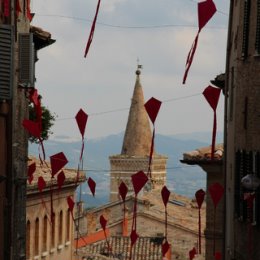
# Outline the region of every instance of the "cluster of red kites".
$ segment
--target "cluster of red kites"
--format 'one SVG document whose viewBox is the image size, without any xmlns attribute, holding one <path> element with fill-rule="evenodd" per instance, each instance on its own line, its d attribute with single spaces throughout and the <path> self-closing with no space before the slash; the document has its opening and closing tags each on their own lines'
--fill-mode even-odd
<svg viewBox="0 0 260 260">
<path fill-rule="evenodd" d="M 8 0 L 0 0 L 0 4 L 3 4 L 4 10 L 4 17 L 10 17 L 10 9 L 11 11 L 10 1 Z M 24 0 L 25 9 L 24 7 L 25 13 L 25 15 L 29 21 L 31 21 L 33 17 L 31 13 L 30 4 L 31 1 L 30 0 L 26 0 L 25 2 Z M 21 12 L 22 14 L 22 9 L 20 5 L 20 0 L 16 0 L 16 16 L 18 17 Z"/>
<path fill-rule="evenodd" d="M 51 179 L 50 191 L 51 201 L 51 215 L 50 222 L 52 222 L 54 214 L 52 197 L 53 195 L 53 188 L 55 184 L 55 174 L 56 176 L 58 189 L 62 188 L 66 178 L 62 168 L 69 162 L 63 152 L 58 153 L 50 156 L 50 168 L 45 161 L 45 152 L 43 142 L 41 135 L 42 130 L 41 121 L 42 115 L 40 99 L 36 89 L 31 89 L 29 92 L 30 101 L 34 106 L 36 117 L 34 121 L 26 119 L 23 120 L 23 126 L 30 134 L 38 139 L 42 152 L 42 156 L 39 154 L 42 163 L 46 164 L 50 171 Z M 131 242 L 131 250 L 139 236 L 137 233 L 137 197 L 139 192 L 147 185 L 151 185 L 150 181 L 152 177 L 151 167 L 154 147 L 155 129 L 155 121 L 162 102 L 152 97 L 144 106 L 153 125 L 153 132 L 147 174 L 142 171 L 133 174 L 131 178 L 135 197 L 133 212 L 132 227 L 130 236 Z M 199 34 L 202 29 L 216 12 L 215 3 L 211 0 L 208 0 L 198 3 L 198 11 L 199 29 L 187 58 L 186 64 L 186 68 L 183 79 L 184 85 L 196 50 Z M 214 156 L 216 131 L 217 128 L 216 111 L 220 94 L 220 89 L 209 86 L 202 92 L 205 98 L 213 110 L 214 114 L 212 141 L 212 148 L 211 157 L 213 160 Z M 79 172 L 82 161 L 84 150 L 84 137 L 88 116 L 81 108 L 75 117 L 82 139 L 81 149 L 78 166 L 77 176 L 75 182 L 77 184 L 79 180 Z M 189 252 L 190 260 L 192 260 L 197 253 L 201 254 L 201 221 L 200 210 L 206 193 L 202 190 L 198 190 L 195 195 L 197 201 L 199 212 L 199 226 L 198 249 L 194 248 Z M 162 246 L 162 253 L 164 257 L 170 248 L 167 237 L 167 204 L 170 196 L 170 192 L 165 185 L 161 191 L 162 198 L 165 208 L 165 240 Z M 214 216 L 216 213 L 216 208 L 223 194 L 224 190 L 220 184 L 214 183 L 208 188 L 214 205 Z M 95 16 L 92 24 L 90 33 L 86 48 L 84 58 L 88 53 L 94 34 L 96 22 L 100 6 L 101 0 L 98 0 Z M 122 181 L 119 187 L 119 191 L 123 204 L 124 220 L 126 212 L 125 202 L 128 191 L 127 185 Z M 106 234 L 106 229 L 107 221 L 102 214 L 100 217 L 100 224 L 104 232 L 108 248 L 111 249 Z M 28 180 L 30 184 L 33 179 L 33 175 L 36 169 L 35 162 L 28 166 Z M 43 177 L 39 175 L 38 180 L 38 187 L 40 194 L 46 187 L 46 183 Z M 95 195 L 96 182 L 89 177 L 87 180 L 88 185 L 93 195 Z M 74 204 L 73 198 L 69 196 L 66 200 L 73 219 L 75 221 L 73 214 Z M 4 12 L 5 16 L 9 16 L 9 1 L 3 0 L 4 2 Z M 220 252 L 215 252 L 215 234 L 214 237 L 214 245 L 213 252 L 216 260 L 220 260 L 221 256 Z M 27 17 L 31 21 L 30 4 L 30 0 L 27 0 Z M 16 9 L 18 14 L 21 12 L 19 1 L 17 1 Z M 130 250 L 130 259 L 133 257 Z M 47 208 L 42 198 L 43 205 Z M 214 219 L 214 231 L 215 229 L 215 217 Z"/>
<path fill-rule="evenodd" d="M 41 162 L 46 164 L 50 171 L 51 179 L 50 192 L 51 200 L 51 215 L 50 222 L 52 222 L 54 214 L 53 205 L 53 188 L 55 184 L 55 175 L 57 175 L 57 183 L 58 189 L 61 189 L 65 181 L 65 175 L 62 168 L 69 162 L 63 152 L 58 153 L 50 156 L 50 169 L 45 160 L 45 152 L 43 142 L 41 138 L 41 133 L 42 129 L 41 122 L 41 116 L 42 116 L 40 99 L 37 90 L 31 88 L 29 98 L 34 106 L 36 117 L 35 121 L 24 119 L 23 124 L 24 128 L 33 136 L 37 138 L 42 149 L 43 159 L 40 153 Z M 131 176 L 135 198 L 133 212 L 132 227 L 130 236 L 131 242 L 131 248 L 133 247 L 139 236 L 137 233 L 137 197 L 139 192 L 143 189 L 145 185 L 149 185 L 152 177 L 151 167 L 154 147 L 155 129 L 155 122 L 162 102 L 152 97 L 151 99 L 146 102 L 144 106 L 153 125 L 153 132 L 147 174 L 142 171 L 137 172 Z M 212 87 L 213 86 L 209 86 L 204 90 L 203 94 L 214 111 L 214 122 L 212 142 L 212 158 L 214 158 L 214 148 L 216 129 L 216 110 L 220 93 L 220 90 Z M 78 166 L 77 176 L 74 182 L 77 184 L 79 180 L 79 172 L 82 161 L 84 150 L 84 137 L 88 116 L 81 108 L 75 117 L 81 135 L 82 141 L 81 149 Z M 170 192 L 165 185 L 161 192 L 163 201 L 165 208 L 165 241 L 162 246 L 162 253 L 164 257 L 170 247 L 167 238 L 167 205 L 169 198 Z M 199 249 L 198 253 L 201 253 L 201 239 L 200 216 L 200 210 L 205 193 L 201 190 L 196 193 L 196 198 L 198 203 L 199 213 Z M 218 186 L 211 186 L 209 190 L 213 200 L 215 207 L 222 195 L 220 194 L 222 190 L 219 184 Z M 119 187 L 119 193 L 123 202 L 124 220 L 126 210 L 125 205 L 125 201 L 129 187 L 122 181 Z M 34 162 L 28 166 L 28 180 L 30 184 L 33 179 L 33 174 L 37 168 Z M 110 249 L 109 243 L 106 234 L 106 227 L 107 221 L 102 214 L 100 220 L 101 227 L 103 228 L 108 247 Z M 46 187 L 46 183 L 43 177 L 39 175 L 38 180 L 38 187 L 40 194 Z M 68 207 L 71 213 L 74 223 L 75 221 L 73 214 L 74 204 L 73 198 L 69 197 L 67 199 Z M 96 185 L 95 181 L 89 177 L 87 182 L 94 197 Z M 190 250 L 190 256 L 193 255 L 195 249 Z M 42 198 L 42 202 L 47 211 L 45 201 Z M 215 242 L 214 244 L 214 252 L 215 250 Z M 130 258 L 132 250 L 130 252 Z"/>
</svg>

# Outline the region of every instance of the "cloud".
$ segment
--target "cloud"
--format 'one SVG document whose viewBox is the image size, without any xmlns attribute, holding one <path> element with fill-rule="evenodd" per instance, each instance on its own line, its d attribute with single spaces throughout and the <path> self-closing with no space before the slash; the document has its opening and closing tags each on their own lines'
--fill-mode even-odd
<svg viewBox="0 0 260 260">
<path fill-rule="evenodd" d="M 145 98 L 155 97 L 162 100 L 189 96 L 195 93 L 200 93 L 217 74 L 225 70 L 226 30 L 220 28 L 227 27 L 228 17 L 218 12 L 201 33 L 198 47 L 185 87 L 181 84 L 186 58 L 197 31 L 197 6 L 193 1 L 175 0 L 142 0 L 117 0 L 101 1 L 100 11 L 93 41 L 87 59 L 83 58 L 85 46 L 89 35 L 91 25 L 95 12 L 97 1 L 89 0 L 70 1 L 66 0 L 47 1 L 33 0 L 33 11 L 36 15 L 32 23 L 52 33 L 52 37 L 57 40 L 55 44 L 39 51 L 39 60 L 36 66 L 37 87 L 42 95 L 44 104 L 48 106 L 50 110 L 56 112 L 59 117 L 53 130 L 56 135 L 66 135 L 77 138 L 78 130 L 73 119 L 79 108 L 83 108 L 87 113 L 92 114 L 129 107 L 135 81 L 135 73 L 138 57 L 144 68 L 141 75 Z M 160 112 L 157 126 L 160 132 L 171 134 L 190 131 L 211 130 L 212 118 L 211 112 L 202 99 L 195 97 L 163 104 L 163 108 Z M 128 114 L 128 110 L 90 116 L 87 128 L 87 137 L 97 137 L 120 132 L 125 129 Z M 128 26 L 143 26 L 170 25 L 187 25 L 187 27 L 178 26 L 154 28 L 124 28 Z M 228 13 L 227 1 L 215 0 L 217 8 Z M 220 113 L 219 118 L 224 115 Z"/>
</svg>

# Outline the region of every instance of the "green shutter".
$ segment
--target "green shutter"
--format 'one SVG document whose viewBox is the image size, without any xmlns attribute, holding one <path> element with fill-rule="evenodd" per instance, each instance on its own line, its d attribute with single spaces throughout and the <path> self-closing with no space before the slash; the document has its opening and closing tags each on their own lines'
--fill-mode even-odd
<svg viewBox="0 0 260 260">
<path fill-rule="evenodd" d="M 12 74 L 13 68 L 12 64 L 13 42 L 13 31 L 11 26 L 9 25 L 0 25 L 0 100 L 7 100 L 12 98 Z"/>
</svg>

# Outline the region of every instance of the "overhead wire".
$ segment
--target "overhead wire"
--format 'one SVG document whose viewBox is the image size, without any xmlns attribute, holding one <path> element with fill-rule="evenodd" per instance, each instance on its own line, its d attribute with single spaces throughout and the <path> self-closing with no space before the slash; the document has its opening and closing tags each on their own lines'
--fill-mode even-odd
<svg viewBox="0 0 260 260">
<path fill-rule="evenodd" d="M 107 27 L 115 28 L 130 29 L 147 29 L 166 28 L 174 27 L 189 28 L 197 28 L 197 25 L 177 24 L 171 24 L 151 25 L 139 26 L 121 25 L 111 24 L 99 21 L 97 21 L 96 24 L 99 25 Z M 91 23 L 92 21 L 91 19 L 83 18 L 79 17 L 71 16 L 56 14 L 38 14 L 38 13 L 34 15 L 36 16 L 49 17 L 58 18 L 62 18 L 74 20 L 82 21 Z M 224 30 L 228 29 L 226 27 L 216 26 L 209 26 L 206 28 L 215 29 L 219 29 Z"/>
<path fill-rule="evenodd" d="M 188 166 L 178 166 L 166 167 L 166 170 L 183 169 L 184 167 L 185 169 L 195 167 L 199 167 L 196 165 L 190 165 Z M 111 172 L 111 170 L 109 169 L 96 169 L 82 168 L 82 171 L 91 172 Z M 119 170 L 113 170 L 113 172 L 122 172 Z"/>
<path fill-rule="evenodd" d="M 97 116 L 112 113 L 124 111 L 128 111 L 129 110 L 129 106 L 128 108 L 121 108 L 110 110 L 93 113 L 91 113 L 87 116 Z M 181 97 L 173 98 L 161 101 L 164 103 L 166 103 L 176 101 L 182 100 L 194 97 L 201 95 L 203 94 L 201 93 L 197 93 L 190 95 Z M 67 117 L 63 118 L 57 118 L 56 121 L 69 120 L 74 119 L 74 117 Z"/>
</svg>

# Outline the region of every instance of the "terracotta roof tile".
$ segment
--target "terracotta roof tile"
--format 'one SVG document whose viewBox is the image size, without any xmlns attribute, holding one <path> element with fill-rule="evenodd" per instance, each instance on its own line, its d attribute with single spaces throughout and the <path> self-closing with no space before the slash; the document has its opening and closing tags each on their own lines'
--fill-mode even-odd
<svg viewBox="0 0 260 260">
<path fill-rule="evenodd" d="M 210 161 L 211 159 L 211 146 L 207 146 L 207 147 L 198 148 L 198 149 L 188 152 L 185 152 L 183 155 L 183 161 Z M 223 144 L 217 144 L 215 147 L 214 157 L 214 161 L 218 161 L 222 160 L 223 154 Z"/>
<path fill-rule="evenodd" d="M 40 160 L 32 156 L 29 156 L 28 162 L 28 166 L 34 162 L 36 163 L 36 170 L 33 175 L 33 179 L 31 183 L 32 184 L 27 183 L 27 193 L 31 191 L 37 190 L 38 192 L 38 179 L 41 175 L 43 177 L 46 183 L 46 186 L 49 187 L 51 183 L 51 170 L 50 163 L 48 162 L 41 164 Z M 69 169 L 63 168 L 63 173 L 64 171 L 65 177 L 64 186 L 75 184 L 76 186 L 77 170 L 73 169 Z M 81 170 L 79 173 L 79 178 L 78 182 L 80 183 L 85 181 L 86 179 L 85 175 Z M 59 174 L 55 174 L 53 182 L 53 185 L 57 185 L 57 175 Z"/>
</svg>

